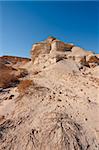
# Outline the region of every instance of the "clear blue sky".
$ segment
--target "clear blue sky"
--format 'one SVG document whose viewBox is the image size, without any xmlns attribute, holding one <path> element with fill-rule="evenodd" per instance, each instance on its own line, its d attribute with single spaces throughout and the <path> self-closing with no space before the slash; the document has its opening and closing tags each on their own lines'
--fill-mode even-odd
<svg viewBox="0 0 99 150">
<path fill-rule="evenodd" d="M 88 50 L 93 50 L 97 53 L 99 53 L 99 2 L 93 1 L 85 2 L 87 1 L 62 1 L 48 1 L 50 2 L 38 1 L 40 2 L 32 1 L 21 1 L 14 2 L 16 1 L 8 2 L 0 2 L 0 55 L 14 55 L 28 57 L 30 56 L 30 50 L 32 46 L 33 43 L 40 41 L 46 38 L 50 35 L 52 35 L 66 42 L 71 42 Z"/>
</svg>

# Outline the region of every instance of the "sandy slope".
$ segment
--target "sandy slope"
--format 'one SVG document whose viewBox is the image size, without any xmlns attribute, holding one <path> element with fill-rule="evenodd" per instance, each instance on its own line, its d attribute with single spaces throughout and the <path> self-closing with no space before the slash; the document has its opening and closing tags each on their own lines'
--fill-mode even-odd
<svg viewBox="0 0 99 150">
<path fill-rule="evenodd" d="M 69 58 L 68 59 L 64 59 L 57 62 L 53 61 L 50 65 L 46 65 L 44 60 L 42 63 L 34 64 L 30 62 L 24 65 L 25 69 L 27 69 L 29 73 L 27 77 L 26 77 L 21 80 L 30 79 L 33 81 L 33 84 L 27 89 L 25 93 L 21 94 L 18 91 L 17 87 L 9 88 L 0 93 L 0 116 L 1 114 L 0 123 L 0 149 L 3 150 L 54 150 L 99 150 L 99 88 L 99 66 L 92 68 L 85 67 L 80 71 L 78 65 L 73 59 Z M 45 62 L 48 63 L 48 60 Z M 37 71 L 37 73 L 33 72 Z"/>
</svg>

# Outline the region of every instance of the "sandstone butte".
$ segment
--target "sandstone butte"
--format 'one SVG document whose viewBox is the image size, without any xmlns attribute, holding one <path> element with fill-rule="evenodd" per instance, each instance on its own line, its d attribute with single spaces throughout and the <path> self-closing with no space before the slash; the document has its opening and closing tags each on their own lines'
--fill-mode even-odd
<svg viewBox="0 0 99 150">
<path fill-rule="evenodd" d="M 40 42 L 33 45 L 31 51 L 31 59 L 8 56 L 4 56 L 0 57 L 0 150 L 99 150 L 99 54 L 95 54 L 82 48 L 70 43 L 65 43 L 59 40 L 54 37 L 49 37 L 45 40 Z"/>
</svg>

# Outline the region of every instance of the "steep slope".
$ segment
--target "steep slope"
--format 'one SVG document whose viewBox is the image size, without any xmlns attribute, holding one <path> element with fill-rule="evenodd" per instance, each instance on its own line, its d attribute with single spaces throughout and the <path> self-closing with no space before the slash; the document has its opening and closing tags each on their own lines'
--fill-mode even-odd
<svg viewBox="0 0 99 150">
<path fill-rule="evenodd" d="M 49 37 L 44 41 L 33 45 L 31 52 L 32 56 L 32 61 L 25 64 L 23 67 L 28 70 L 28 75 L 24 77 L 20 78 L 20 82 L 17 86 L 4 89 L 0 93 L 0 145 L 0 149 L 3 150 L 53 150 L 98 150 L 99 148 L 99 116 L 98 118 L 99 110 L 99 58 L 93 53 L 77 47 L 72 44 L 64 43 L 60 41 L 53 37 Z"/>
</svg>

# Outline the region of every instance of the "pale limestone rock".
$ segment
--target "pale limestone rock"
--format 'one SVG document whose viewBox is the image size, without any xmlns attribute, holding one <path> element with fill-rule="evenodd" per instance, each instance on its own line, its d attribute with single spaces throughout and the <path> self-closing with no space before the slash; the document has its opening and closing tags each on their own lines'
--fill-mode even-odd
<svg viewBox="0 0 99 150">
<path fill-rule="evenodd" d="M 85 49 L 75 46 L 71 49 L 72 53 L 70 54 L 76 56 L 74 57 L 81 56 L 86 56 L 94 53 L 92 53 L 92 52 L 84 50 Z"/>
<path fill-rule="evenodd" d="M 64 42 L 58 41 L 60 40 L 56 40 L 52 42 L 51 47 L 51 52 L 54 51 L 64 51 L 65 46 Z"/>
<path fill-rule="evenodd" d="M 85 49 L 72 45 L 74 44 L 65 43 L 55 38 L 50 36 L 46 40 L 39 43 L 33 45 L 31 52 L 32 56 L 32 62 L 35 64 L 39 64 L 41 66 L 40 64 L 42 63 L 42 66 L 48 66 L 52 64 L 53 63 L 55 63 L 64 59 L 70 59 L 75 60 L 75 61 L 78 65 L 78 66 L 82 67 L 80 66 L 84 66 L 91 67 L 96 65 L 92 64 L 89 63 L 95 63 L 99 64 L 99 60 L 98 57 L 94 56 L 93 52 L 87 51 Z"/>
<path fill-rule="evenodd" d="M 56 40 L 56 38 L 52 36 L 49 36 L 45 41 L 48 43 L 50 43 L 55 40 Z"/>
<path fill-rule="evenodd" d="M 32 58 L 32 62 L 36 61 L 37 57 L 42 54 L 47 54 L 51 53 L 52 55 L 52 52 L 54 56 L 54 53 L 62 52 L 66 52 L 71 51 L 71 49 L 73 46 L 73 44 L 71 44 L 65 43 L 61 41 L 56 39 L 57 38 L 52 37 L 48 37 L 46 40 L 39 43 L 33 45 L 31 52 L 32 57 L 30 58 Z"/>
<path fill-rule="evenodd" d="M 99 59 L 99 54 L 95 54 L 96 55 Z"/>
<path fill-rule="evenodd" d="M 39 44 L 34 44 L 31 51 L 32 61 L 34 62 L 35 59 L 41 54 L 48 54 L 50 52 L 51 48 L 51 47 L 50 43 L 37 43 Z"/>
<path fill-rule="evenodd" d="M 72 44 L 67 44 L 59 40 L 54 40 L 51 44 L 51 52 L 56 51 L 60 51 L 65 52 L 66 51 L 70 51 L 73 46 Z"/>
</svg>

